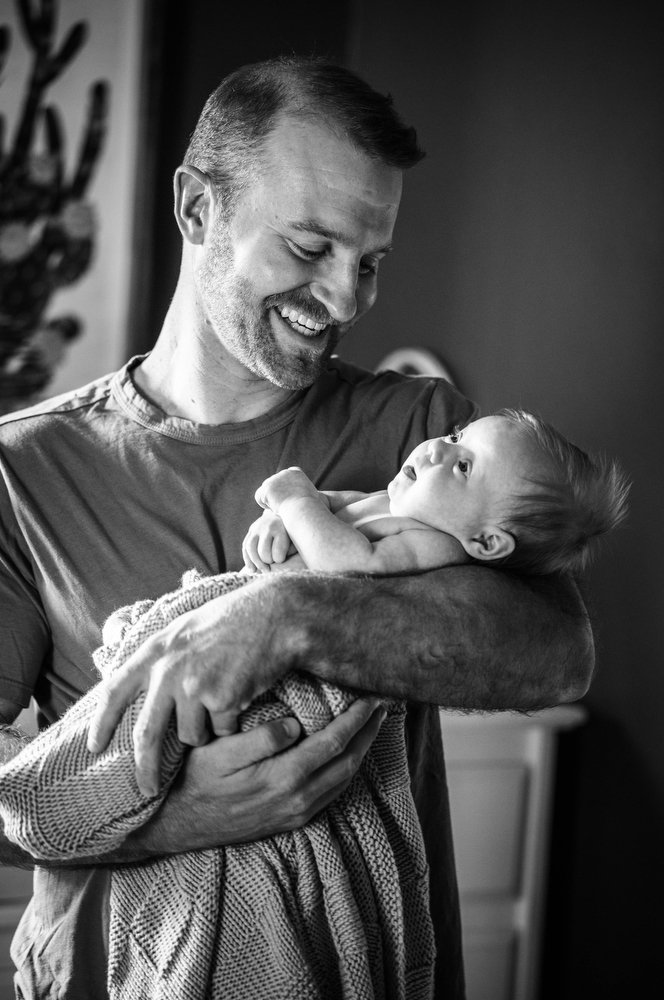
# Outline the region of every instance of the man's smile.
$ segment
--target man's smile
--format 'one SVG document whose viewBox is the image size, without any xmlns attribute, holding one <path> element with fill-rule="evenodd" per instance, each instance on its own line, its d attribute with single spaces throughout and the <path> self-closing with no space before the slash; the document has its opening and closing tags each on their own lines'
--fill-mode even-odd
<svg viewBox="0 0 664 1000">
<path fill-rule="evenodd" d="M 270 311 L 274 313 L 277 322 L 285 325 L 290 332 L 305 338 L 309 341 L 321 341 L 326 340 L 334 324 L 330 322 L 326 323 L 316 319 L 294 306 L 284 305 L 272 306 Z"/>
<path fill-rule="evenodd" d="M 297 332 L 318 334 L 326 328 L 328 324 L 317 321 L 301 312 L 297 308 L 286 306 L 281 306 L 278 310 L 283 319 L 290 323 Z"/>
</svg>

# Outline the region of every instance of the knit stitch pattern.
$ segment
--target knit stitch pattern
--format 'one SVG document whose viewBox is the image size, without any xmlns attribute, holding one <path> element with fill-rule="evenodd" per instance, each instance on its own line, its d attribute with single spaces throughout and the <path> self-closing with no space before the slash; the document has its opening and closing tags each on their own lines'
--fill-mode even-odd
<svg viewBox="0 0 664 1000">
<path fill-rule="evenodd" d="M 388 703 L 388 714 L 372 747 L 344 795 L 302 828 L 252 843 L 175 855 L 140 865 L 114 866 L 111 878 L 108 981 L 110 1000 L 248 1000 L 429 1000 L 433 995 L 434 942 L 428 902 L 428 867 L 410 788 L 404 737 L 405 705 L 397 701 Z M 162 803 L 187 753 L 172 722 L 164 740 L 160 787 L 155 797 L 143 797 L 135 781 L 132 733 L 143 697 L 127 708 L 107 750 L 96 756 L 87 751 L 87 730 L 98 697 L 96 687 L 0 770 L 0 811 L 8 837 L 35 857 L 46 860 L 72 860 L 103 855 L 120 846 L 128 833 L 144 824 Z M 143 601 L 115 613 L 104 626 L 103 644 L 93 658 L 104 676 L 117 669 L 148 638 L 183 613 L 242 586 L 250 578 L 240 573 L 206 577 L 190 572 L 178 590 L 155 601 Z M 242 730 L 285 715 L 295 715 L 307 735 L 317 731 L 352 704 L 353 692 L 294 672 L 254 702 L 240 720 Z"/>
</svg>

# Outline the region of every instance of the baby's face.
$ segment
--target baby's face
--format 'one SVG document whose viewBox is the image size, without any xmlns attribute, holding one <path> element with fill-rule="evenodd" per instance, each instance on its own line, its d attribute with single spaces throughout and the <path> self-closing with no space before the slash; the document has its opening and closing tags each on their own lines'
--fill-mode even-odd
<svg viewBox="0 0 664 1000">
<path fill-rule="evenodd" d="M 425 441 L 415 448 L 396 477 L 388 486 L 391 514 L 398 516 L 408 516 L 451 534 L 464 543 L 489 526 L 497 524 L 510 506 L 510 497 L 524 490 L 523 477 L 537 474 L 539 461 L 536 450 L 525 430 L 503 416 L 488 416 L 474 421 L 462 430 L 450 435 Z"/>
</svg>

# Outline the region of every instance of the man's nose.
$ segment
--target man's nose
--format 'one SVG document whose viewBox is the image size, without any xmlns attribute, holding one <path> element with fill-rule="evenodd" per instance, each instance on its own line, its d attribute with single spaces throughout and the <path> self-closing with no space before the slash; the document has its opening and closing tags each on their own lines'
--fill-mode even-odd
<svg viewBox="0 0 664 1000">
<path fill-rule="evenodd" d="M 358 270 L 349 265 L 343 266 L 330 267 L 323 275 L 319 275 L 310 285 L 310 290 L 312 294 L 327 310 L 337 323 L 348 323 L 355 317 L 357 309 Z"/>
</svg>

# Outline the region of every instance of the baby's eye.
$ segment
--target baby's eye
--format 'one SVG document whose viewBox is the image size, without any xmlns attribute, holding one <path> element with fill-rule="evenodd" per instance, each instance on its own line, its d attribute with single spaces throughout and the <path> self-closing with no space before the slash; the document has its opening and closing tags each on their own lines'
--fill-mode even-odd
<svg viewBox="0 0 664 1000">
<path fill-rule="evenodd" d="M 470 463 L 465 460 L 459 460 L 457 465 L 461 473 L 467 478 L 470 472 Z"/>
<path fill-rule="evenodd" d="M 448 436 L 451 443 L 457 444 L 461 439 L 464 433 L 456 425 Z"/>
</svg>

